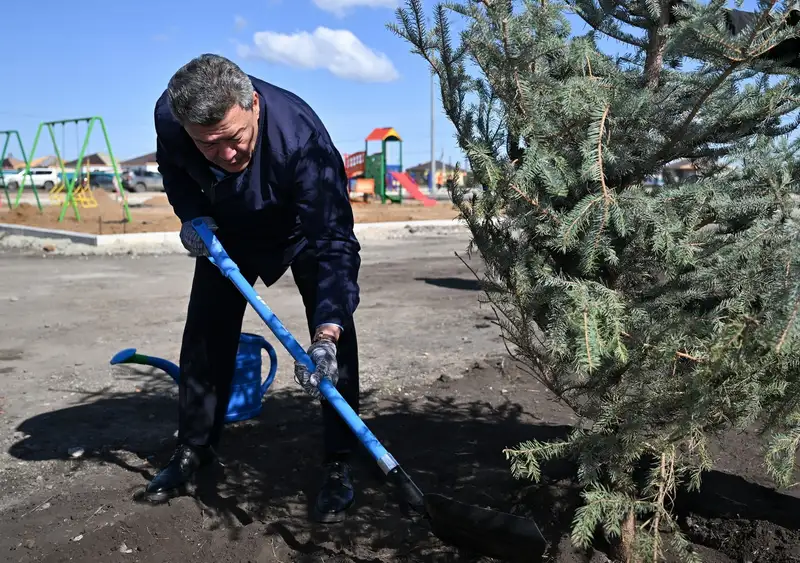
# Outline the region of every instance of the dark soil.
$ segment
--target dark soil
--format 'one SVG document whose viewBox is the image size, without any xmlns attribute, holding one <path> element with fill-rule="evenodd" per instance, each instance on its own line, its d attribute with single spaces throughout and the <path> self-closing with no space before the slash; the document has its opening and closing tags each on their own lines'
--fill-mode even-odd
<svg viewBox="0 0 800 563">
<path fill-rule="evenodd" d="M 93 397 L 84 404 L 28 419 L 17 428 L 29 436 L 11 446 L 10 453 L 23 463 L 53 459 L 35 497 L 0 514 L 0 561 L 168 562 L 360 563 L 486 561 L 442 543 L 421 523 L 408 520 L 398 510 L 373 462 L 366 456 L 356 464 L 357 503 L 348 522 L 322 527 L 308 523 L 305 510 L 317 487 L 320 435 L 317 410 L 300 392 L 268 394 L 260 418 L 227 427 L 221 452 L 224 467 L 206 474 L 188 494 L 159 507 L 136 503 L 135 496 L 169 456 L 176 416 L 175 390 L 160 383 L 164 376 L 154 375 L 152 382 L 135 394 Z M 424 490 L 440 492 L 468 502 L 533 516 L 550 543 L 547 560 L 562 563 L 607 561 L 602 550 L 580 553 L 569 544 L 570 522 L 581 496 L 563 467 L 554 467 L 541 485 L 512 480 L 502 449 L 528 439 L 564 436 L 572 419 L 540 386 L 505 361 L 477 365 L 461 377 L 410 390 L 392 399 L 365 397 L 362 417 Z M 758 451 L 754 437 L 734 435 L 720 443 L 720 470 L 706 476 L 702 494 L 682 497 L 680 508 L 684 527 L 705 562 L 800 563 L 800 499 L 773 491 L 758 468 Z M 72 460 L 64 451 L 64 444 L 84 443 L 84 455 Z"/>
</svg>

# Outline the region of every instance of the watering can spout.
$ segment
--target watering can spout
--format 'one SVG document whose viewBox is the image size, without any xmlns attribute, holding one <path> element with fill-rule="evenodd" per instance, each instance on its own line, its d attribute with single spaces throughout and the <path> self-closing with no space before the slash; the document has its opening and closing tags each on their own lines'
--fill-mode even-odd
<svg viewBox="0 0 800 563">
<path fill-rule="evenodd" d="M 177 384 L 179 381 L 179 375 L 180 371 L 179 366 L 168 360 L 161 358 L 137 353 L 136 348 L 128 348 L 122 350 L 113 356 L 110 362 L 111 365 L 124 364 L 133 364 L 146 365 L 160 369 L 167 373 Z"/>
</svg>

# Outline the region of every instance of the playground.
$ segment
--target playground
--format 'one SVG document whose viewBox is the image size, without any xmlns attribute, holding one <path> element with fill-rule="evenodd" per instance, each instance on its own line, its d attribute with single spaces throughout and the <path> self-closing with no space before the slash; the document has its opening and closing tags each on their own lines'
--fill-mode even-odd
<svg viewBox="0 0 800 563">
<path fill-rule="evenodd" d="M 351 199 L 367 201 L 372 199 L 382 202 L 402 203 L 409 200 L 419 202 L 426 207 L 432 207 L 438 205 L 436 200 L 424 194 L 413 178 L 408 173 L 403 171 L 402 140 L 398 132 L 393 127 L 375 128 L 365 139 L 365 150 L 351 154 L 343 155 L 346 173 L 350 184 Z M 380 151 L 369 154 L 370 141 L 380 143 Z M 392 155 L 397 147 L 397 157 Z"/>
<path fill-rule="evenodd" d="M 39 125 L 31 150 L 26 152 L 18 131 L 0 131 L 0 162 L 4 162 L 15 142 L 24 158 L 22 181 L 10 184 L 6 180 L 9 170 L 0 171 L 0 187 L 3 191 L 0 207 L 0 223 L 5 223 L 94 234 L 113 234 L 178 231 L 181 223 L 174 215 L 164 194 L 130 194 L 124 188 L 120 173 L 113 156 L 109 134 L 101 117 L 45 122 Z M 458 213 L 447 198 L 434 199 L 428 196 L 408 173 L 402 171 L 402 139 L 393 127 L 375 129 L 365 139 L 365 151 L 343 155 L 354 214 L 356 223 L 454 219 Z M 33 190 L 33 181 L 30 175 L 31 165 L 42 146 L 44 137 L 51 141 L 56 155 L 58 183 L 45 183 L 43 188 Z M 93 131 L 102 131 L 103 143 L 114 164 L 111 171 L 92 171 L 85 160 L 87 148 Z M 64 156 L 67 125 L 75 130 L 77 156 L 72 170 L 66 166 Z M 94 187 L 93 176 L 106 178 L 113 189 Z M 370 154 L 370 142 L 380 142 L 380 150 Z"/>
</svg>

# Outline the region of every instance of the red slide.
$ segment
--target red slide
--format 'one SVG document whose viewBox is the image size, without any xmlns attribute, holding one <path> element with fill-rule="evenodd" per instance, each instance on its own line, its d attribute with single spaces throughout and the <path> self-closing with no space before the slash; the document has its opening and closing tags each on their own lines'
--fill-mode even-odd
<svg viewBox="0 0 800 563">
<path fill-rule="evenodd" d="M 425 207 L 436 205 L 437 201 L 423 194 L 420 190 L 418 186 L 407 173 L 394 171 L 390 171 L 391 176 L 400 183 L 403 188 L 414 198 L 423 202 Z"/>
</svg>

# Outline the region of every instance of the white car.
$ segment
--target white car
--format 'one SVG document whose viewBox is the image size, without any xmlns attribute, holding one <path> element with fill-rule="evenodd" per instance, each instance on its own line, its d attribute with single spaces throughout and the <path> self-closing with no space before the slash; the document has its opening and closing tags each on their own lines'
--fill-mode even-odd
<svg viewBox="0 0 800 563">
<path fill-rule="evenodd" d="M 3 178 L 7 187 L 12 190 L 17 190 L 21 184 L 28 189 L 32 184 L 38 189 L 50 190 L 60 181 L 60 170 L 49 168 L 31 168 L 29 176 L 23 181 L 23 177 L 26 173 L 25 168 L 11 174 L 4 172 Z"/>
</svg>

